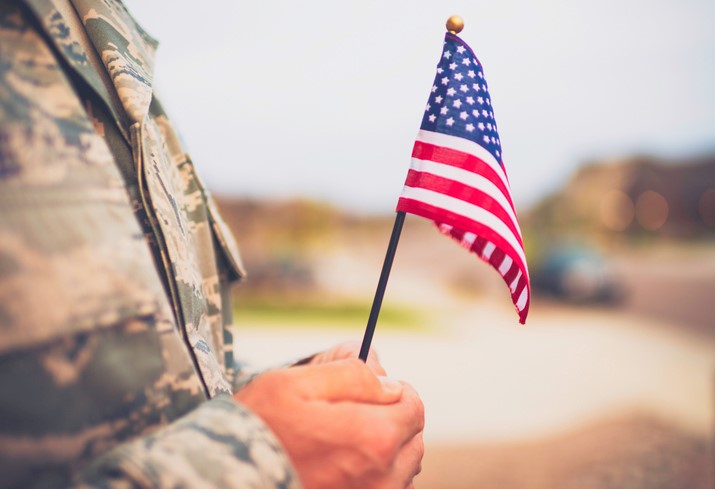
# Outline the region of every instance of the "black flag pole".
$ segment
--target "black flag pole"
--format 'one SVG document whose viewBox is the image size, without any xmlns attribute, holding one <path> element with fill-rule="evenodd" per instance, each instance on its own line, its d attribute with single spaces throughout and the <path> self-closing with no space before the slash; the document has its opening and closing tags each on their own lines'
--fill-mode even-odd
<svg viewBox="0 0 715 489">
<path fill-rule="evenodd" d="M 396 213 L 396 217 L 381 273 L 364 335 L 359 356 L 362 361 L 366 362 L 374 333 L 382 302 L 399 240 L 405 217 L 405 212 L 401 211 Z"/>
<path fill-rule="evenodd" d="M 376 291 L 371 310 L 360 350 L 359 357 L 362 361 L 366 362 L 371 344 L 385 291 L 405 217 L 405 211 L 398 211 L 396 217 L 382 270 Z M 458 16 L 451 16 L 446 23 L 446 28 L 450 33 L 455 35 L 462 31 L 464 24 L 463 20 Z"/>
</svg>

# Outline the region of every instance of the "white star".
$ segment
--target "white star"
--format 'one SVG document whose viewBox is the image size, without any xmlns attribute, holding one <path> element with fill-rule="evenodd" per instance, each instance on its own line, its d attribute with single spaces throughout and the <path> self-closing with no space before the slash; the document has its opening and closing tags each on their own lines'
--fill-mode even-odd
<svg viewBox="0 0 715 489">
<path fill-rule="evenodd" d="M 458 110 L 461 107 L 462 103 L 459 99 L 455 99 L 453 103 L 453 107 L 457 108 Z"/>
<path fill-rule="evenodd" d="M 472 113 L 475 117 L 479 117 L 479 113 L 480 114 L 478 110 L 473 110 Z M 483 127 L 480 127 L 480 129 L 483 129 Z"/>
<path fill-rule="evenodd" d="M 441 81 L 441 82 L 443 85 L 447 85 L 449 82 L 449 78 L 447 77 L 443 77 Z"/>
<path fill-rule="evenodd" d="M 487 92 L 487 88 L 486 84 L 482 84 L 482 89 L 486 92 Z"/>
<path fill-rule="evenodd" d="M 465 48 L 461 45 L 457 47 L 457 51 L 459 54 L 463 54 L 465 52 Z"/>
<path fill-rule="evenodd" d="M 431 109 L 431 106 L 428 102 L 425 109 L 426 113 L 427 112 Z"/>
<path fill-rule="evenodd" d="M 483 78 L 483 72 L 481 71 L 479 71 L 478 75 L 482 80 Z"/>
<path fill-rule="evenodd" d="M 469 91 L 468 90 L 468 86 L 466 84 L 462 84 L 460 87 L 460 91 L 465 92 Z"/>
<path fill-rule="evenodd" d="M 438 67 L 436 71 L 437 71 L 438 74 L 442 74 L 444 70 L 442 69 L 444 68 Z"/>
<path fill-rule="evenodd" d="M 477 125 L 478 128 L 482 131 L 484 130 L 485 126 L 483 122 L 479 122 Z"/>
<path fill-rule="evenodd" d="M 492 143 L 494 144 L 496 143 L 496 139 L 493 135 L 491 138 Z"/>
<path fill-rule="evenodd" d="M 464 111 L 460 113 L 460 117 L 462 120 L 466 120 L 468 116 L 468 113 L 465 111 Z"/>
<path fill-rule="evenodd" d="M 466 66 L 469 66 L 471 63 L 469 59 L 468 58 L 464 58 L 462 61 L 462 64 Z"/>
<path fill-rule="evenodd" d="M 471 78 L 475 78 L 476 75 L 474 71 L 473 70 L 469 70 L 468 72 L 468 76 Z"/>
<path fill-rule="evenodd" d="M 447 114 L 448 110 L 449 109 L 445 106 L 443 106 L 440 110 L 440 114 L 445 115 Z"/>
<path fill-rule="evenodd" d="M 492 111 L 489 112 L 489 116 L 492 120 L 494 119 L 494 115 Z"/>
<path fill-rule="evenodd" d="M 475 91 L 479 91 L 480 89 L 480 85 L 475 83 L 475 84 L 472 85 L 472 87 Z"/>
<path fill-rule="evenodd" d="M 486 100 L 486 104 L 489 105 L 491 105 L 490 99 L 488 97 Z"/>
<path fill-rule="evenodd" d="M 457 64 L 453 62 L 449 66 L 450 69 L 453 70 L 457 67 Z"/>
<path fill-rule="evenodd" d="M 480 105 L 483 105 L 484 101 L 483 97 L 479 97 L 478 96 L 477 101 Z"/>
<path fill-rule="evenodd" d="M 431 91 L 433 93 L 435 93 L 438 88 L 436 85 L 433 85 Z"/>
<path fill-rule="evenodd" d="M 451 56 L 451 52 L 447 51 L 445 51 L 443 55 L 444 58 L 449 59 Z"/>
<path fill-rule="evenodd" d="M 474 98 L 470 96 L 466 98 L 466 102 L 471 105 L 473 105 L 475 102 Z"/>
<path fill-rule="evenodd" d="M 483 138 L 483 139 L 485 143 L 489 143 L 490 141 L 490 140 L 489 136 L 484 135 Z"/>
<path fill-rule="evenodd" d="M 429 121 L 431 122 L 435 122 L 436 119 L 436 115 L 432 114 L 430 114 L 429 117 Z"/>
<path fill-rule="evenodd" d="M 479 66 L 478 60 L 475 57 L 474 59 L 473 57 L 472 62 L 475 66 Z"/>
<path fill-rule="evenodd" d="M 456 80 L 461 81 L 463 79 L 463 75 L 461 73 L 457 73 L 454 77 Z"/>
<path fill-rule="evenodd" d="M 487 129 L 491 131 L 492 129 L 492 125 L 491 123 L 487 123 L 486 125 Z"/>
<path fill-rule="evenodd" d="M 451 97 L 452 96 L 456 93 L 456 90 L 454 88 L 450 87 L 447 91 L 447 95 Z"/>
<path fill-rule="evenodd" d="M 454 123 L 454 119 L 450 117 L 450 118 L 446 120 L 446 124 L 449 126 L 452 126 Z"/>
<path fill-rule="evenodd" d="M 487 111 L 483 109 L 482 111 L 482 115 L 485 117 L 489 116 L 488 115 L 488 112 Z"/>
<path fill-rule="evenodd" d="M 500 153 L 497 149 L 496 152 L 495 151 L 497 157 L 501 156 L 500 155 Z"/>
<path fill-rule="evenodd" d="M 473 132 L 475 127 L 474 126 L 474 125 L 470 123 L 471 124 L 467 124 L 465 127 L 468 132 Z"/>
<path fill-rule="evenodd" d="M 435 97 L 434 101 L 439 104 L 440 103 L 442 102 L 443 98 L 441 95 L 439 95 Z"/>
</svg>

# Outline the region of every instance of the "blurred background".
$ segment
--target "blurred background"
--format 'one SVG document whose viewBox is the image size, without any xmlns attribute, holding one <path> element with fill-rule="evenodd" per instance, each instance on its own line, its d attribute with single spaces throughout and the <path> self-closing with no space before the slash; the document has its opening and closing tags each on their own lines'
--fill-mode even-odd
<svg viewBox="0 0 715 489">
<path fill-rule="evenodd" d="M 418 488 L 715 488 L 715 61 L 715 2 L 700 0 L 669 1 L 609 0 L 595 2 L 538 1 L 247 2 L 125 1 L 137 20 L 161 42 L 156 61 L 157 90 L 181 130 L 199 170 L 238 238 L 250 278 L 236 289 L 237 356 L 256 365 L 270 365 L 306 355 L 340 341 L 361 339 L 390 233 L 396 204 L 441 49 L 445 18 L 457 12 L 467 23 L 462 35 L 484 64 L 530 264 L 534 296 L 527 326 L 519 326 L 507 290 L 497 273 L 438 233 L 431 223 L 409 215 L 399 246 L 374 343 L 391 375 L 409 380 L 421 392 L 427 411 L 426 454 Z"/>
</svg>

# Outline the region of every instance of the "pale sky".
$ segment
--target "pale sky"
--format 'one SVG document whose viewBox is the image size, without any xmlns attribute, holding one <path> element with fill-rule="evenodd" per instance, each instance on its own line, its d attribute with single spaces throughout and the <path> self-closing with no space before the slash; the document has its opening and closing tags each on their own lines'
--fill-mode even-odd
<svg viewBox="0 0 715 489">
<path fill-rule="evenodd" d="M 156 86 L 168 113 L 175 119 L 201 176 L 214 193 L 280 198 L 302 196 L 324 200 L 349 209 L 368 212 L 392 212 L 409 166 L 412 145 L 420 123 L 441 51 L 445 20 L 453 13 L 463 16 L 466 27 L 460 35 L 473 49 L 485 68 L 515 204 L 523 209 L 563 183 L 583 161 L 599 157 L 617 157 L 636 152 L 667 156 L 689 155 L 715 148 L 715 0 L 490 1 L 417 0 L 301 1 L 124 0 L 137 19 L 160 43 L 156 67 Z"/>
</svg>

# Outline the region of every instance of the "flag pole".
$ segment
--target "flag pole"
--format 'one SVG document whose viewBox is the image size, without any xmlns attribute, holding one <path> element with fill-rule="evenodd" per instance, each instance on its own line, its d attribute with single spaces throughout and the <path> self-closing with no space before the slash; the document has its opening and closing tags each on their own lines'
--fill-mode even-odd
<svg viewBox="0 0 715 489">
<path fill-rule="evenodd" d="M 405 211 L 399 211 L 396 215 L 395 221 L 378 284 L 364 335 L 359 356 L 362 361 L 366 363 L 374 333 L 382 302 L 389 277 L 396 250 L 399 240 L 405 217 Z"/>
<path fill-rule="evenodd" d="M 405 211 L 398 211 L 396 217 L 386 255 L 367 324 L 360 351 L 359 358 L 366 363 L 370 348 L 385 291 L 405 217 Z M 464 24 L 463 20 L 458 16 L 454 15 L 449 17 L 446 23 L 446 27 L 449 32 L 456 35 L 463 30 Z"/>
</svg>

